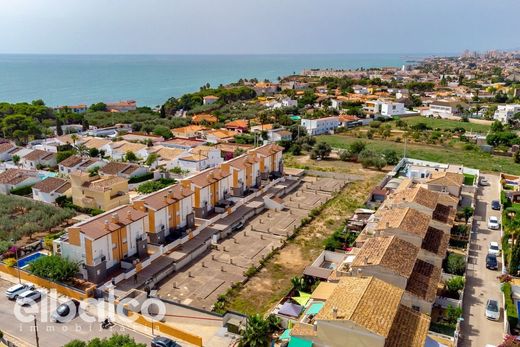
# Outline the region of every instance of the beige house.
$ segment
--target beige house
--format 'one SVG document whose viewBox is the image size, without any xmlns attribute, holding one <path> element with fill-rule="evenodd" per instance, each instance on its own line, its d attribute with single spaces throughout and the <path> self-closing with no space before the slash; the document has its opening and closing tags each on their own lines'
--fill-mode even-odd
<svg viewBox="0 0 520 347">
<path fill-rule="evenodd" d="M 228 168 L 231 174 L 231 195 L 238 197 L 241 197 L 246 192 L 252 188 L 258 188 L 261 186 L 260 167 L 260 160 L 254 153 L 250 152 L 239 156 L 226 162 Z"/>
<path fill-rule="evenodd" d="M 432 172 L 430 179 L 426 181 L 427 188 L 430 190 L 439 192 L 444 193 L 448 193 L 455 197 L 459 197 L 461 193 L 464 180 L 464 176 L 462 174 L 450 172 Z"/>
<path fill-rule="evenodd" d="M 107 176 L 101 177 L 97 175 L 91 176 L 87 173 L 75 172 L 70 174 L 73 202 L 76 205 L 85 208 L 95 208 L 107 211 L 122 205 L 129 203 L 128 186 L 128 180 L 117 176 Z"/>
<path fill-rule="evenodd" d="M 55 251 L 62 256 L 81 263 L 83 266 L 81 271 L 85 279 L 98 284 L 110 280 L 110 273 L 121 269 L 129 269 L 138 265 L 140 259 L 148 258 L 147 247 L 147 239 L 145 229 L 145 221 L 146 213 L 131 206 L 122 206 L 71 226 L 67 230 L 67 236 L 65 240 L 61 239 L 54 241 Z"/>
<path fill-rule="evenodd" d="M 342 278 L 326 301 L 324 307 L 314 318 L 313 324 L 297 323 L 291 331 L 291 335 L 312 341 L 314 346 L 321 347 L 336 347 L 351 346 L 374 347 L 423 347 L 427 336 L 430 320 L 428 316 L 402 305 L 404 290 L 374 277 L 353 276 Z"/>
<path fill-rule="evenodd" d="M 195 226 L 195 216 L 193 210 L 193 191 L 179 184 L 176 184 L 160 190 L 138 200 L 134 201 L 133 206 L 138 209 L 147 212 L 146 229 L 152 244 L 165 244 L 169 235 L 171 239 L 179 238 L 182 232 Z"/>
</svg>

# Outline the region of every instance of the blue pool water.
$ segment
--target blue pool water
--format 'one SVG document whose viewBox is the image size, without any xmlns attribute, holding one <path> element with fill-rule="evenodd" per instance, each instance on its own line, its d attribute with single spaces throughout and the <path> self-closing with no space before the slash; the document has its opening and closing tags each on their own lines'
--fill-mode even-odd
<svg viewBox="0 0 520 347">
<path fill-rule="evenodd" d="M 18 260 L 17 265 L 19 268 L 23 268 L 29 264 L 29 263 L 34 261 L 39 258 L 42 257 L 46 256 L 45 254 L 38 252 L 37 252 Z"/>
<path fill-rule="evenodd" d="M 56 173 L 50 172 L 39 172 L 38 175 L 41 180 L 43 180 L 49 177 L 55 177 L 56 175 Z"/>
</svg>

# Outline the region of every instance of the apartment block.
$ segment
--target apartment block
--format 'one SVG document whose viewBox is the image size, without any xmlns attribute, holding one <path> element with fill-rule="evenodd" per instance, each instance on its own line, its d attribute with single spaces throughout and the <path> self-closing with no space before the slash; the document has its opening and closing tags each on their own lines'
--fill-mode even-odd
<svg viewBox="0 0 520 347">
<path fill-rule="evenodd" d="M 92 176 L 88 173 L 79 172 L 75 172 L 70 174 L 73 202 L 76 205 L 85 208 L 94 208 L 106 211 L 129 203 L 128 186 L 128 180 L 117 176 L 107 176 L 101 177 L 97 175 Z"/>
</svg>

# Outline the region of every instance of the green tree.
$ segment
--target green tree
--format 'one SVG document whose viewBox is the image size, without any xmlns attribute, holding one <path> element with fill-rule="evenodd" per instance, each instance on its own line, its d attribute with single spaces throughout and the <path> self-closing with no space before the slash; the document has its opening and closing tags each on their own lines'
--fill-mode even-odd
<svg viewBox="0 0 520 347">
<path fill-rule="evenodd" d="M 58 115 L 56 118 L 56 133 L 58 136 L 62 136 L 63 135 L 62 122 L 60 117 Z"/>
<path fill-rule="evenodd" d="M 15 140 L 20 143 L 27 143 L 30 137 L 39 135 L 41 132 L 38 124 L 35 119 L 25 115 L 19 114 L 12 114 L 4 117 L 1 122 L 2 131 L 5 138 L 10 138 Z"/>
<path fill-rule="evenodd" d="M 57 152 L 56 159 L 57 163 L 59 163 L 68 158 L 74 154 L 74 151 L 70 150 L 66 151 L 61 151 Z"/>
<path fill-rule="evenodd" d="M 464 277 L 460 276 L 453 276 L 453 277 L 446 281 L 445 285 L 447 290 L 451 293 L 456 293 L 464 288 Z"/>
<path fill-rule="evenodd" d="M 382 151 L 382 154 L 384 158 L 389 165 L 394 165 L 398 164 L 401 158 L 400 157 L 395 150 L 387 148 Z"/>
<path fill-rule="evenodd" d="M 20 156 L 15 154 L 15 155 L 12 156 L 12 160 L 15 165 L 18 165 L 20 161 Z"/>
<path fill-rule="evenodd" d="M 356 141 L 355 141 L 349 146 L 349 150 L 352 154 L 356 155 L 362 152 L 366 147 L 366 143 L 362 141 L 358 140 Z"/>
<path fill-rule="evenodd" d="M 457 254 L 453 253 L 449 253 L 447 258 L 446 259 L 446 265 L 445 263 L 446 272 L 451 274 L 458 275 L 462 276 L 464 274 L 466 265 L 464 258 L 464 256 Z"/>
<path fill-rule="evenodd" d="M 146 347 L 146 345 L 141 343 L 137 343 L 133 338 L 128 335 L 121 335 L 116 333 L 109 338 L 105 338 L 101 339 L 97 337 L 87 342 L 79 340 L 74 340 L 63 346 L 65 347 Z"/>
<path fill-rule="evenodd" d="M 130 162 L 134 162 L 138 161 L 138 157 L 137 156 L 134 152 L 130 151 L 127 151 L 125 155 L 125 160 Z"/>
<path fill-rule="evenodd" d="M 89 111 L 93 112 L 104 111 L 102 112 L 107 111 L 107 105 L 105 103 L 101 102 L 95 104 L 93 104 L 89 107 Z"/>
<path fill-rule="evenodd" d="M 239 347 L 268 347 L 271 341 L 273 333 L 278 330 L 280 326 L 279 319 L 275 319 L 278 317 L 263 319 L 259 314 L 248 317 L 247 324 L 241 334 L 241 338 L 239 342 Z"/>
<path fill-rule="evenodd" d="M 330 154 L 332 150 L 330 144 L 323 142 L 319 142 L 314 145 L 310 154 L 311 158 L 316 159 L 318 158 L 323 159 L 327 158 Z"/>
<path fill-rule="evenodd" d="M 462 212 L 463 214 L 464 219 L 466 224 L 468 223 L 470 217 L 473 216 L 474 212 L 474 209 L 472 207 L 468 206 L 467 206 L 465 207 L 464 207 Z"/>
<path fill-rule="evenodd" d="M 70 282 L 79 271 L 79 267 L 78 263 L 67 260 L 69 259 L 54 255 L 42 257 L 37 259 L 29 264 L 29 271 L 34 275 L 57 282 L 66 283 Z"/>
<path fill-rule="evenodd" d="M 145 162 L 146 165 L 150 166 L 154 163 L 159 159 L 159 155 L 155 153 L 151 153 L 147 158 Z"/>
<path fill-rule="evenodd" d="M 154 127 L 153 132 L 154 135 L 161 136 L 166 139 L 169 139 L 173 137 L 173 135 L 169 128 L 165 126 L 161 125 L 158 125 Z"/>
<path fill-rule="evenodd" d="M 93 158 L 98 157 L 100 153 L 100 152 L 97 148 L 93 147 L 89 149 L 89 156 Z"/>
</svg>

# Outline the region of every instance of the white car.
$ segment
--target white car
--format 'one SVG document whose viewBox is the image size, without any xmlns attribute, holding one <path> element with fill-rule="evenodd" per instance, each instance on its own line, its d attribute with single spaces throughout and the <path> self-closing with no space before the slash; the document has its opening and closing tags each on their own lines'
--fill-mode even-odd
<svg viewBox="0 0 520 347">
<path fill-rule="evenodd" d="M 18 295 L 16 302 L 19 305 L 23 306 L 27 305 L 31 305 L 37 301 L 41 299 L 41 292 L 36 290 L 28 290 Z"/>
<path fill-rule="evenodd" d="M 499 305 L 497 300 L 489 299 L 486 304 L 486 306 L 485 315 L 487 319 L 498 321 L 500 318 L 500 310 Z"/>
<path fill-rule="evenodd" d="M 13 286 L 12 286 L 7 289 L 5 293 L 7 298 L 10 300 L 14 300 L 22 293 L 29 290 L 34 289 L 34 286 L 26 284 L 17 284 Z"/>
<path fill-rule="evenodd" d="M 488 220 L 488 228 L 492 230 L 497 230 L 500 228 L 500 224 L 498 218 L 494 216 L 490 216 Z"/>
<path fill-rule="evenodd" d="M 498 242 L 490 242 L 489 245 L 488 254 L 492 254 L 498 256 L 500 256 L 501 250 L 500 252 L 500 248 Z"/>
</svg>

